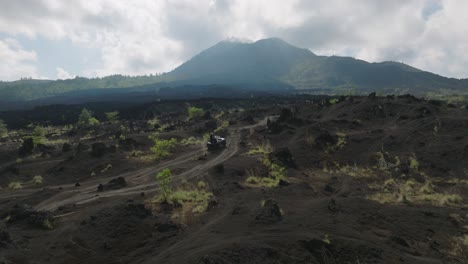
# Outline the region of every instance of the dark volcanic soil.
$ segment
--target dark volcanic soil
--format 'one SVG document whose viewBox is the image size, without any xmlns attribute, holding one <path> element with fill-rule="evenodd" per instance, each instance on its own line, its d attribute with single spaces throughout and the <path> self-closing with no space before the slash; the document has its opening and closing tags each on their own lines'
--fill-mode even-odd
<svg viewBox="0 0 468 264">
<path fill-rule="evenodd" d="M 35 149 L 33 153 L 17 159 L 21 141 L 13 136 L 0 143 L 0 219 L 0 263 L 260 263 L 468 263 L 468 109 L 406 96 L 370 97 L 342 97 L 338 102 L 325 100 L 287 99 L 241 109 L 230 104 L 228 108 L 214 107 L 212 101 L 204 102 L 203 107 L 211 110 L 211 117 L 197 121 L 186 121 L 179 113 L 158 117 L 162 120 L 180 120 L 165 127 L 160 134 L 163 138 L 175 137 L 180 140 L 192 136 L 199 138 L 214 125 L 223 126 L 218 131 L 227 135 L 228 148 L 206 153 L 204 144 L 178 145 L 167 158 L 156 162 L 147 157 L 152 143 L 146 137 L 157 128 L 146 126 L 146 120 L 131 120 L 124 138 L 112 137 L 120 126 L 104 126 L 94 135 L 72 135 L 65 133 L 57 138 L 47 135 L 52 148 Z M 172 189 L 207 190 L 214 195 L 198 212 L 193 201 L 177 206 L 158 202 L 153 198 L 159 193 L 154 175 L 164 168 L 170 168 L 173 174 Z M 275 187 L 248 181 L 248 177 L 271 177 L 271 172 L 265 160 L 284 168 L 285 175 Z M 22 182 L 22 188 L 17 190 L 7 187 L 13 181 Z M 32 183 L 31 178 L 36 175 L 43 176 L 43 183 Z M 180 103 L 181 112 L 185 111 L 185 103 Z M 63 147 L 63 140 L 72 145 Z"/>
</svg>

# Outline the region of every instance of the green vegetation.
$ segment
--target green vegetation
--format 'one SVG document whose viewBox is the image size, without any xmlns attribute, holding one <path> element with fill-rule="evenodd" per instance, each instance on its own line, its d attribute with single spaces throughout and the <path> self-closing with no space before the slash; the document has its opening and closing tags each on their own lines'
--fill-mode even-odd
<svg viewBox="0 0 468 264">
<path fill-rule="evenodd" d="M 273 149 L 269 141 L 267 141 L 260 145 L 256 146 L 251 148 L 246 154 L 249 155 L 257 155 L 259 154 L 266 155 L 272 152 Z"/>
<path fill-rule="evenodd" d="M 333 105 L 334 104 L 338 103 L 340 101 L 338 99 L 334 98 L 335 99 L 331 99 L 330 98 L 329 103 Z"/>
<path fill-rule="evenodd" d="M 0 82 L 0 98 L 7 100 L 28 100 L 52 96 L 78 90 L 82 93 L 86 93 L 86 90 L 94 89 L 117 88 L 141 87 L 146 85 L 169 81 L 173 81 L 175 79 L 165 74 L 161 75 L 157 74 L 156 75 L 138 76 L 133 77 L 120 75 L 113 75 L 101 78 L 90 78 L 76 77 L 73 79 L 52 81 L 48 80 L 36 80 L 30 79 L 11 82 Z M 156 90 L 158 89 L 148 86 L 146 90 Z"/>
<path fill-rule="evenodd" d="M 179 190 L 173 191 L 170 185 L 172 178 L 172 172 L 167 167 L 160 172 L 156 176 L 156 181 L 158 182 L 160 194 L 155 198 L 155 202 L 166 202 L 177 207 L 181 206 L 184 207 L 191 208 L 191 213 L 201 213 L 205 211 L 208 207 L 210 200 L 215 196 L 210 192 L 205 191 L 206 183 L 200 180 L 197 185 L 199 189 L 183 190 Z"/>
<path fill-rule="evenodd" d="M 18 181 L 12 181 L 14 182 L 10 182 L 8 186 L 8 188 L 14 190 L 18 190 L 23 188 L 22 183 Z"/>
<path fill-rule="evenodd" d="M 7 135 L 8 133 L 7 125 L 5 124 L 3 120 L 0 120 L 0 137 L 3 137 Z"/>
<path fill-rule="evenodd" d="M 159 200 L 163 202 L 168 202 L 169 197 L 172 193 L 172 188 L 171 190 L 170 184 L 172 180 L 172 172 L 167 167 L 160 172 L 156 175 L 156 182 L 157 180 L 159 186 L 160 194 Z"/>
<path fill-rule="evenodd" d="M 286 175 L 286 168 L 283 167 L 270 161 L 266 155 L 262 160 L 263 165 L 268 168 L 268 177 L 259 177 L 254 169 L 250 169 L 246 170 L 247 176 L 248 176 L 246 180 L 247 183 L 263 187 L 275 187 L 279 185 L 280 181 L 285 179 Z"/>
<path fill-rule="evenodd" d="M 152 119 L 147 121 L 148 126 L 152 127 L 153 128 L 157 128 L 155 127 L 159 126 L 159 122 L 158 117 L 157 119 L 156 117 Z"/>
<path fill-rule="evenodd" d="M 38 185 L 42 185 L 43 183 L 43 177 L 39 175 L 37 175 L 33 177 L 32 182 L 33 184 Z"/>
<path fill-rule="evenodd" d="M 45 138 L 46 132 L 46 131 L 43 127 L 39 126 L 36 126 L 33 130 L 31 136 L 24 137 L 27 138 L 32 138 L 34 145 L 35 146 L 37 146 L 39 144 L 44 144 L 46 141 L 46 136 Z"/>
<path fill-rule="evenodd" d="M 327 244 L 329 244 L 327 245 L 331 244 L 331 241 L 328 234 L 324 234 L 322 238 L 322 241 Z"/>
<path fill-rule="evenodd" d="M 188 115 L 190 120 L 194 120 L 202 118 L 205 112 L 204 111 L 202 108 L 193 107 L 189 107 L 188 110 Z"/>
<path fill-rule="evenodd" d="M 192 208 L 192 213 L 201 213 L 207 210 L 210 200 L 214 197 L 213 193 L 202 190 L 188 190 L 190 191 L 182 190 L 177 190 L 171 194 L 168 200 L 169 204 L 180 206 L 184 207 L 190 203 L 190 207 Z"/>
<path fill-rule="evenodd" d="M 346 139 L 346 135 L 347 134 L 338 132 L 338 133 L 335 134 L 339 137 L 338 138 L 337 142 L 335 146 L 333 146 L 333 150 L 336 151 L 344 147 L 347 143 Z"/>
<path fill-rule="evenodd" d="M 198 187 L 198 188 L 202 189 L 206 187 L 206 183 L 202 181 L 199 181 L 197 185 Z"/>
<path fill-rule="evenodd" d="M 399 203 L 425 203 L 429 202 L 430 204 L 442 206 L 443 205 L 451 205 L 463 203 L 463 198 L 458 194 L 437 192 L 432 185 L 432 181 L 426 178 L 425 183 L 421 184 L 411 179 L 405 181 L 392 178 L 390 178 L 383 183 L 383 185 L 376 184 L 374 188 L 378 191 L 367 197 L 370 199 L 382 203 L 398 204 Z"/>
<path fill-rule="evenodd" d="M 105 113 L 106 117 L 107 120 L 112 123 L 116 123 L 119 119 L 119 113 L 118 111 L 115 111 L 111 112 L 107 112 Z"/>
<path fill-rule="evenodd" d="M 54 226 L 50 220 L 49 219 L 46 219 L 42 222 L 42 226 L 44 229 L 51 230 L 55 227 Z"/>
<path fill-rule="evenodd" d="M 214 130 L 214 133 L 220 133 L 229 126 L 229 121 L 225 120 L 226 121 L 222 121 L 220 125 Z"/>
<path fill-rule="evenodd" d="M 417 157 L 412 156 L 411 158 L 410 156 L 410 164 L 409 166 L 412 170 L 417 171 L 419 170 L 419 163 L 416 158 Z"/>
<path fill-rule="evenodd" d="M 186 145 L 194 145 L 201 144 L 206 141 L 202 139 L 198 139 L 192 136 L 192 137 L 182 139 L 180 142 L 180 144 L 188 146 Z"/>
<path fill-rule="evenodd" d="M 168 140 L 163 140 L 159 138 L 159 133 L 155 132 L 149 136 L 149 140 L 150 139 L 154 142 L 154 146 L 150 150 L 154 153 L 153 156 L 154 159 L 159 160 L 166 157 L 170 155 L 170 150 L 174 148 L 177 144 L 177 140 L 174 138 L 172 138 Z"/>
<path fill-rule="evenodd" d="M 93 115 L 93 113 L 85 108 L 83 108 L 79 116 L 77 124 L 80 126 L 89 125 L 95 125 L 99 124 L 99 120 L 96 119 Z"/>
</svg>

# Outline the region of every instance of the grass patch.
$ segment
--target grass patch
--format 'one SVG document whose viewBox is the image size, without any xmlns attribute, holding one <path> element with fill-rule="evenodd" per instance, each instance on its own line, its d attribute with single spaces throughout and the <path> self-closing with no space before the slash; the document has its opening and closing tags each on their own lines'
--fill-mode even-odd
<svg viewBox="0 0 468 264">
<path fill-rule="evenodd" d="M 436 192 L 433 186 L 432 181 L 428 179 L 422 184 L 411 179 L 406 181 L 396 180 L 392 178 L 387 180 L 382 184 L 376 186 L 380 186 L 377 192 L 368 196 L 368 199 L 383 203 L 396 204 L 409 202 L 414 203 L 425 203 L 429 202 L 430 204 L 442 206 L 463 204 L 463 199 L 459 194 L 455 194 Z"/>
<path fill-rule="evenodd" d="M 273 149 L 269 141 L 267 141 L 260 145 L 256 146 L 251 148 L 246 154 L 249 155 L 259 155 L 257 154 L 267 155 L 273 151 Z"/>
<path fill-rule="evenodd" d="M 196 145 L 201 144 L 205 141 L 202 139 L 198 139 L 192 136 L 193 137 L 186 138 L 181 140 L 180 143 L 180 144 L 185 146 L 192 145 Z"/>
<path fill-rule="evenodd" d="M 268 168 L 268 177 L 258 177 L 256 172 L 254 169 L 250 169 L 246 170 L 247 176 L 246 183 L 260 187 L 268 187 L 270 188 L 279 186 L 280 181 L 285 179 L 286 173 L 286 169 L 278 164 L 273 163 L 265 156 L 262 160 L 263 165 Z"/>
</svg>

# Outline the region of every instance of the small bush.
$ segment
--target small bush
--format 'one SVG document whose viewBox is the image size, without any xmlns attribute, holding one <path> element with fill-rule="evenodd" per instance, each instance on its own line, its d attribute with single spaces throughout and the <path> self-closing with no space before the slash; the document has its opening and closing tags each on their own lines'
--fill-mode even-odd
<svg viewBox="0 0 468 264">
<path fill-rule="evenodd" d="M 42 227 L 45 229 L 50 230 L 52 230 L 54 227 L 52 223 L 49 219 L 45 219 L 42 223 Z"/>
<path fill-rule="evenodd" d="M 193 207 L 192 212 L 195 213 L 201 213 L 207 210 L 209 205 L 210 200 L 215 196 L 210 192 L 195 190 L 188 191 L 182 190 L 177 190 L 169 195 L 167 201 L 171 204 L 179 206 L 184 206 L 190 203 Z"/>
<path fill-rule="evenodd" d="M 260 145 L 256 146 L 251 148 L 246 154 L 249 155 L 254 155 L 261 154 L 266 155 L 272 152 L 273 150 L 273 149 L 269 141 L 267 141 Z"/>
<path fill-rule="evenodd" d="M 415 157 L 410 157 L 410 165 L 409 165 L 412 170 L 417 171 L 418 171 L 419 167 L 419 163 Z"/>
<path fill-rule="evenodd" d="M 202 118 L 204 115 L 204 110 L 201 108 L 193 107 L 189 107 L 188 109 L 188 113 L 189 119 L 194 120 Z"/>
<path fill-rule="evenodd" d="M 167 202 L 169 198 L 172 193 L 172 189 L 170 188 L 170 184 L 172 180 L 172 173 L 170 169 L 166 168 L 159 172 L 156 176 L 156 181 L 157 181 L 159 185 L 160 195 L 160 201 Z"/>
<path fill-rule="evenodd" d="M 111 112 L 107 112 L 105 113 L 106 117 L 109 122 L 114 123 L 118 121 L 119 119 L 119 113 L 118 111 L 115 111 Z"/>
<path fill-rule="evenodd" d="M 154 146 L 150 150 L 154 153 L 153 158 L 157 160 L 159 160 L 166 157 L 170 155 L 170 150 L 175 147 L 176 143 L 177 145 L 177 141 L 174 137 L 168 140 L 161 140 L 158 133 L 154 133 L 148 137 L 152 140 L 153 140 L 154 144 Z"/>
<path fill-rule="evenodd" d="M 32 138 L 34 146 L 38 145 L 39 144 L 44 144 L 46 140 L 45 135 L 46 135 L 46 131 L 43 127 L 39 126 L 36 126 L 33 130 L 32 135 L 25 138 Z"/>
<path fill-rule="evenodd" d="M 93 118 L 93 113 L 85 108 L 83 108 L 78 118 L 77 126 L 90 125 L 95 125 L 99 124 L 99 122 L 94 116 Z"/>
<path fill-rule="evenodd" d="M 10 182 L 8 186 L 8 188 L 14 190 L 18 190 L 23 188 L 22 183 L 18 181 L 12 181 L 14 182 Z"/>
<path fill-rule="evenodd" d="M 198 188 L 202 189 L 206 187 L 206 186 L 205 182 L 201 181 L 199 181 L 197 185 L 198 185 Z"/>
<path fill-rule="evenodd" d="M 32 183 L 36 185 L 40 185 L 43 184 L 43 177 L 39 175 L 37 175 L 33 177 L 32 182 Z"/>
</svg>

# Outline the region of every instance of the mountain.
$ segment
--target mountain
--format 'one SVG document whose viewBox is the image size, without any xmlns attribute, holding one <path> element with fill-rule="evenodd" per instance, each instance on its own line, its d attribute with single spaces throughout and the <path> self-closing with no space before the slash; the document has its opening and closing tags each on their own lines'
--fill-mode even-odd
<svg viewBox="0 0 468 264">
<path fill-rule="evenodd" d="M 288 73 L 292 67 L 309 59 L 316 57 L 313 53 L 306 49 L 301 49 L 293 46 L 277 38 L 256 41 L 255 43 L 245 43 L 225 41 L 221 42 L 197 55 L 168 74 L 170 76 L 178 80 L 188 80 L 206 83 L 249 83 L 270 82 Z"/>
<path fill-rule="evenodd" d="M 30 100 L 57 96 L 62 94 L 80 91 L 86 94 L 94 94 L 85 91 L 113 88 L 133 88 L 141 90 L 148 89 L 152 91 L 165 87 L 175 87 L 191 85 L 216 85 L 269 91 L 293 89 L 303 89 L 313 93 L 328 93 L 332 94 L 377 92 L 397 94 L 408 93 L 428 96 L 454 94 L 468 94 L 468 80 L 448 78 L 418 69 L 405 64 L 394 62 L 371 63 L 349 57 L 327 56 L 319 56 L 308 50 L 296 47 L 278 38 L 271 38 L 257 41 L 253 43 L 246 43 L 231 41 L 222 41 L 200 53 L 170 72 L 160 75 L 130 77 L 119 75 L 91 79 L 79 77 L 68 80 L 47 81 L 35 80 L 23 80 L 12 82 L 0 82 L 0 105 L 6 102 Z"/>
<path fill-rule="evenodd" d="M 462 80 L 444 77 L 428 72 L 423 71 L 402 63 L 392 62 L 371 63 L 349 57 L 328 56 L 318 56 L 306 49 L 302 49 L 291 45 L 278 38 L 272 38 L 258 41 L 254 43 L 245 43 L 224 41 L 200 53 L 168 74 L 172 79 L 200 84 L 218 83 L 231 84 L 256 83 L 257 85 L 274 83 L 281 84 L 298 89 L 325 90 L 331 93 L 343 92 L 351 90 L 359 92 L 379 91 L 385 93 L 410 93 L 418 95 L 425 95 L 429 93 L 452 92 L 468 92 L 468 80 Z"/>
</svg>

